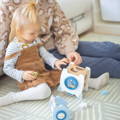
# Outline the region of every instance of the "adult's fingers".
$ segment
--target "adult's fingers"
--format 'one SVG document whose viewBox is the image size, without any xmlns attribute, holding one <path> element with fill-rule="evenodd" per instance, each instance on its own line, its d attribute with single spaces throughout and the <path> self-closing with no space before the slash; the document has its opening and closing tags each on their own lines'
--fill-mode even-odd
<svg viewBox="0 0 120 120">
<path fill-rule="evenodd" d="M 80 56 L 76 54 L 75 56 L 74 63 L 76 64 L 80 64 L 81 60 Z"/>
</svg>

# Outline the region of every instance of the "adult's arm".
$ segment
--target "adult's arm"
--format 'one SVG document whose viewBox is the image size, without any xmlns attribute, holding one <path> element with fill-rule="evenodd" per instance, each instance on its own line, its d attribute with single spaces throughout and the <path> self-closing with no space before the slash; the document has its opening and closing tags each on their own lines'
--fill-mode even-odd
<svg viewBox="0 0 120 120">
<path fill-rule="evenodd" d="M 76 50 L 78 46 L 78 42 L 79 38 L 77 34 L 74 29 L 73 29 L 71 24 L 69 20 L 66 17 L 64 13 L 61 9 L 58 3 L 54 0 L 54 15 L 52 28 L 54 36 L 55 36 L 55 45 L 60 53 L 64 55 L 67 55 L 68 53 L 75 52 L 75 50 Z"/>
</svg>

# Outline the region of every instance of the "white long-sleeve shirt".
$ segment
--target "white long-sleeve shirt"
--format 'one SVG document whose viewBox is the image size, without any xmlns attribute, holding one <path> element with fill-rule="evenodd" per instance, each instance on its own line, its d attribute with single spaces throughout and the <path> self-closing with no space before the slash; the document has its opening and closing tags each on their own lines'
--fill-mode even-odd
<svg viewBox="0 0 120 120">
<path fill-rule="evenodd" d="M 16 56 L 8 60 L 5 60 L 4 63 L 3 71 L 9 76 L 21 83 L 23 82 L 22 75 L 23 77 L 23 72 L 25 72 L 21 70 L 17 70 L 15 67 L 17 60 L 20 54 L 17 54 Z M 52 67 L 53 68 L 54 68 L 54 64 L 56 60 L 59 60 L 55 57 L 45 49 L 46 48 L 42 46 L 39 48 L 39 52 L 45 62 L 46 63 Z M 6 50 L 6 55 L 4 56 L 8 56 L 14 53 L 21 51 L 23 48 L 21 47 L 25 44 L 21 42 L 18 42 L 17 38 L 14 38 L 14 39 L 8 46 Z M 37 44 L 41 42 L 39 38 L 36 39 L 36 40 L 29 44 L 28 43 L 28 47 L 30 47 Z"/>
</svg>

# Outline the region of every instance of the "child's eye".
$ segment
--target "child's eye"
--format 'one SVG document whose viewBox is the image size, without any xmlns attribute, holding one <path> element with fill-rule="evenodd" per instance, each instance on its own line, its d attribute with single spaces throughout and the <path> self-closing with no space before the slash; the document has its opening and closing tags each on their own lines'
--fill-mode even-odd
<svg viewBox="0 0 120 120">
<path fill-rule="evenodd" d="M 40 33 L 30 33 L 30 35 L 38 35 Z"/>
<path fill-rule="evenodd" d="M 30 35 L 34 35 L 34 33 L 30 33 Z"/>
</svg>

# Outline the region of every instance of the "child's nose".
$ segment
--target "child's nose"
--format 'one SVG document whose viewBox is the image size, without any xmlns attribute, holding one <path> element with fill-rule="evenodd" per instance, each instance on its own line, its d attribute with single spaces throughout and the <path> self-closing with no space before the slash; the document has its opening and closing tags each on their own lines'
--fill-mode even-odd
<svg viewBox="0 0 120 120">
<path fill-rule="evenodd" d="M 36 38 L 38 35 L 38 33 L 36 33 L 35 36 Z"/>
<path fill-rule="evenodd" d="M 34 34 L 34 37 L 37 37 L 38 35 L 39 34 Z"/>
</svg>

